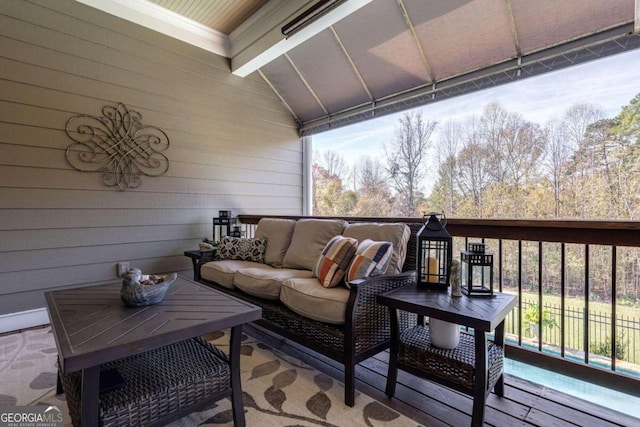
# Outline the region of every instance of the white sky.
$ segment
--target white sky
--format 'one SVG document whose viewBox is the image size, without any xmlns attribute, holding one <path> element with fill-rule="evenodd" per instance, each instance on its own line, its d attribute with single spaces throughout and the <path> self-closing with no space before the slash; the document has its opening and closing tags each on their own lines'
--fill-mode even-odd
<svg viewBox="0 0 640 427">
<path fill-rule="evenodd" d="M 417 109 L 421 111 L 423 119 L 433 120 L 443 123 L 450 119 L 458 119 L 472 115 L 480 115 L 487 104 L 496 99 L 507 111 L 521 113 L 524 119 L 544 125 L 549 119 L 561 117 L 568 107 L 578 102 L 587 102 L 595 104 L 605 111 L 606 117 L 612 117 L 640 91 L 640 49 L 616 55 L 534 77 L 438 102 Z M 382 154 L 382 143 L 388 144 L 392 141 L 395 127 L 403 111 L 375 119 L 315 135 L 312 138 L 314 150 L 333 150 L 341 154 L 350 166 L 359 160 L 360 156 Z M 429 189 L 424 189 L 427 194 Z"/>
</svg>

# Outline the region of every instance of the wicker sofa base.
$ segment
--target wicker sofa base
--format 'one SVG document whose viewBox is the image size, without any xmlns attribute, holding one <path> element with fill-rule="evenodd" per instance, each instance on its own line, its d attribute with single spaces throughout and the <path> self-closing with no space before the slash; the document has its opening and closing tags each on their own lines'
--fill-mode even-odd
<svg viewBox="0 0 640 427">
<path fill-rule="evenodd" d="M 255 321 L 256 324 L 309 347 L 334 359 L 341 358 L 345 351 L 344 347 L 345 329 L 344 325 L 337 325 L 320 322 L 295 313 L 278 301 L 267 300 L 247 294 L 237 289 L 229 289 L 210 282 L 202 281 L 221 291 L 256 305 L 262 308 L 262 319 Z"/>
<path fill-rule="evenodd" d="M 384 306 L 368 305 L 359 316 L 368 320 L 357 327 L 351 327 L 320 322 L 295 313 L 280 302 L 263 299 L 249 295 L 237 289 L 230 289 L 201 278 L 200 282 L 211 286 L 216 289 L 254 304 L 262 308 L 262 319 L 254 322 L 259 325 L 282 336 L 343 364 L 344 368 L 345 396 L 345 405 L 354 406 L 355 398 L 355 365 L 388 348 L 390 344 L 390 335 L 388 311 Z M 415 277 L 412 273 L 399 276 L 378 276 L 381 282 L 377 286 L 365 287 L 359 290 L 360 296 L 375 301 L 376 293 L 384 292 L 415 282 Z M 416 322 L 416 315 L 403 312 L 400 317 L 401 325 L 407 327 Z M 353 310 L 361 310 L 360 306 Z"/>
<path fill-rule="evenodd" d="M 116 369 L 123 379 L 122 384 L 110 390 L 101 391 L 99 395 L 99 426 L 162 425 L 231 395 L 231 371 L 228 357 L 225 353 L 201 338 L 194 338 L 102 365 L 101 373 Z M 81 426 L 81 372 L 66 373 L 59 372 L 59 376 L 65 393 L 70 415 L 74 426 Z"/>
</svg>

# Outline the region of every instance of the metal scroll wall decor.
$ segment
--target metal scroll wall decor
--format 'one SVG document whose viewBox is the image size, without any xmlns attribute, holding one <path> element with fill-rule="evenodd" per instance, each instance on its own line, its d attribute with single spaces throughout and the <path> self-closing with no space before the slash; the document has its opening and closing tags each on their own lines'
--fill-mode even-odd
<svg viewBox="0 0 640 427">
<path fill-rule="evenodd" d="M 117 107 L 107 106 L 102 107 L 102 117 L 80 114 L 69 119 L 66 125 L 66 133 L 75 142 L 66 148 L 66 159 L 73 168 L 85 172 L 103 172 L 102 180 L 105 185 L 116 188 L 120 191 L 138 187 L 142 184 L 141 175 L 154 177 L 164 174 L 169 168 L 168 158 L 163 153 L 169 148 L 169 139 L 165 132 L 156 127 L 142 125 L 142 115 L 136 111 L 130 110 L 120 102 Z"/>
</svg>

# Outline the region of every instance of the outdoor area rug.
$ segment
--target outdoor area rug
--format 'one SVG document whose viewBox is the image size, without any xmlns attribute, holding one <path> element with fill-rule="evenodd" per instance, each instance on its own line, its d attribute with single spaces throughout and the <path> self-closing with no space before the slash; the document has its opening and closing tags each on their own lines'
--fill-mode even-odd
<svg viewBox="0 0 640 427">
<path fill-rule="evenodd" d="M 364 394 L 356 392 L 356 405 L 352 408 L 344 405 L 344 387 L 342 383 L 298 360 L 268 346 L 248 335 L 244 335 L 241 350 L 241 372 L 245 413 L 247 426 L 261 426 L 417 426 L 417 423 Z M 63 395 L 55 396 L 57 349 L 49 326 L 0 337 L 0 406 L 31 405 L 55 405 L 64 413 L 66 425 L 71 425 Z M 173 427 L 209 425 L 216 426 L 233 426 L 230 399 L 223 399 L 204 411 L 195 413 L 169 424 Z M 229 337 L 224 331 L 205 337 L 224 351 L 228 351 Z"/>
</svg>

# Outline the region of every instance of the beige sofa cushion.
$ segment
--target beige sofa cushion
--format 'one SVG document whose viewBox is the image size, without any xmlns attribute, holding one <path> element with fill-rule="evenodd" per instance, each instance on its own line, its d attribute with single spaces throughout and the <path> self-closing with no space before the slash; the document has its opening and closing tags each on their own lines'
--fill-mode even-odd
<svg viewBox="0 0 640 427">
<path fill-rule="evenodd" d="M 407 253 L 406 249 L 410 236 L 410 229 L 406 224 L 398 223 L 366 223 L 351 223 L 346 226 L 343 233 L 344 236 L 354 238 L 361 242 L 366 239 L 370 239 L 376 241 L 386 241 L 392 243 L 394 249 L 391 261 L 385 272 L 386 275 L 401 273 L 402 269 Z"/>
<path fill-rule="evenodd" d="M 303 316 L 322 322 L 334 324 L 345 324 L 346 309 L 350 291 L 342 286 L 330 288 L 323 287 L 317 278 L 303 279 L 297 278 L 283 281 L 280 295 L 280 300 L 293 311 Z"/>
<path fill-rule="evenodd" d="M 265 263 L 275 267 L 282 267 L 282 262 L 289 246 L 296 222 L 295 220 L 274 218 L 262 218 L 258 223 L 254 238 L 266 238 L 267 242 L 265 254 Z"/>
<path fill-rule="evenodd" d="M 283 267 L 288 268 L 314 270 L 317 262 L 325 246 L 334 236 L 342 234 L 346 222 L 342 220 L 332 219 L 301 219 L 296 222 L 290 245 L 283 260 Z"/>
<path fill-rule="evenodd" d="M 262 268 L 244 268 L 237 271 L 234 277 L 233 282 L 236 287 L 246 293 L 254 296 L 270 300 L 278 300 L 280 296 L 280 290 L 283 281 L 293 278 L 309 278 L 313 277 L 313 272 L 306 270 L 272 268 L 270 267 L 266 269 Z"/>
<path fill-rule="evenodd" d="M 217 283 L 227 288 L 232 289 L 234 288 L 234 276 L 237 271 L 244 268 L 272 269 L 269 265 L 249 261 L 233 260 L 210 261 L 201 266 L 201 278 Z"/>
</svg>

